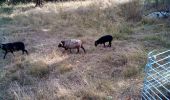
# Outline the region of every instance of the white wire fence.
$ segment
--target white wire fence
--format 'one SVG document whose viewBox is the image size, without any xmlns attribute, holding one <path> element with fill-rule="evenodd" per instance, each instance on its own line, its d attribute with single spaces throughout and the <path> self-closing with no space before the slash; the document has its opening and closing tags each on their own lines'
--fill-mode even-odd
<svg viewBox="0 0 170 100">
<path fill-rule="evenodd" d="M 168 51 L 161 52 L 153 51 L 148 54 L 148 60 L 147 64 L 145 68 L 145 72 L 146 74 L 144 79 L 144 83 L 142 93 L 142 100 L 170 100 L 170 50 L 166 50 Z"/>
</svg>

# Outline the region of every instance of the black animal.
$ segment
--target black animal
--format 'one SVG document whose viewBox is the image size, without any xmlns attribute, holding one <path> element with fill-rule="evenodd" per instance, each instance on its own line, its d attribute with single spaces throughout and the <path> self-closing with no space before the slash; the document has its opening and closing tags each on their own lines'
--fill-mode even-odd
<svg viewBox="0 0 170 100">
<path fill-rule="evenodd" d="M 113 39 L 114 38 L 110 35 L 107 35 L 103 36 L 97 40 L 95 42 L 95 46 L 97 46 L 99 44 L 103 44 L 105 48 L 105 43 L 108 42 L 109 42 L 109 45 L 107 46 L 111 47 L 111 43 Z"/>
<path fill-rule="evenodd" d="M 21 50 L 24 55 L 24 51 L 28 56 L 28 52 L 25 48 L 25 46 L 23 42 L 14 42 L 12 43 L 0 44 L 0 48 L 5 51 L 4 58 L 3 56 L 4 60 L 8 52 L 10 52 L 14 55 L 12 56 L 15 56 L 13 52 L 20 51 Z"/>
</svg>

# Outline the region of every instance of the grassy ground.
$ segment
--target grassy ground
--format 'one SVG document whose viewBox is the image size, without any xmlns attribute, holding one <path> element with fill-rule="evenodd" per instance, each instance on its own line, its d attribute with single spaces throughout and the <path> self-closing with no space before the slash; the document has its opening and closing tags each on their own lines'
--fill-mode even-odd
<svg viewBox="0 0 170 100">
<path fill-rule="evenodd" d="M 24 41 L 29 52 L 29 56 L 23 55 L 19 52 L 15 53 L 15 58 L 9 53 L 4 61 L 3 58 L 3 50 L 0 51 L 0 95 L 0 99 L 7 100 L 19 100 L 17 99 L 26 100 L 54 100 L 58 99 L 65 100 L 113 100 L 133 98 L 138 100 L 140 97 L 140 89 L 142 85 L 143 77 L 143 70 L 146 63 L 146 55 L 150 50 L 157 49 L 167 49 L 170 45 L 169 40 L 169 25 L 163 21 L 154 21 L 143 19 L 140 12 L 141 8 L 139 2 L 126 3 L 118 5 L 116 2 L 110 2 L 83 1 L 79 2 L 48 3 L 41 8 L 34 8 L 33 4 L 11 6 L 3 5 L 0 9 L 0 42 L 3 43 L 17 41 Z M 56 48 L 59 42 L 64 39 L 69 39 L 74 38 L 82 39 L 85 43 L 86 54 L 84 54 L 82 50 L 80 54 L 71 54 L 68 52 L 63 53 L 63 49 Z M 111 34 L 114 38 L 113 43 L 111 48 L 102 48 L 104 46 L 94 47 L 94 40 L 105 34 Z M 134 9 L 126 9 L 132 6 L 133 4 Z"/>
</svg>

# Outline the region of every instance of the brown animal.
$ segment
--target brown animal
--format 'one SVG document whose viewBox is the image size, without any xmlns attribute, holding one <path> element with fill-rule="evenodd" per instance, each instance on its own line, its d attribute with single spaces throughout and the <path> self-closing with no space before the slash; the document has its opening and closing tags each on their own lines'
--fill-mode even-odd
<svg viewBox="0 0 170 100">
<path fill-rule="evenodd" d="M 86 52 L 83 46 L 83 42 L 81 40 L 77 39 L 72 39 L 68 40 L 64 40 L 59 43 L 58 47 L 60 48 L 61 47 L 65 49 L 66 50 L 67 50 L 69 49 L 71 54 L 71 51 L 72 53 L 71 49 L 77 49 L 77 53 L 79 53 L 79 49 L 82 48 L 85 53 L 86 53 Z"/>
</svg>

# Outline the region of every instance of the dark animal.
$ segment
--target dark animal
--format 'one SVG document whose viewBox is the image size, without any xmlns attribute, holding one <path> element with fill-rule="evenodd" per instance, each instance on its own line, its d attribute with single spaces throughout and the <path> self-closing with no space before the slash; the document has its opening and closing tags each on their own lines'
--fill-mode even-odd
<svg viewBox="0 0 170 100">
<path fill-rule="evenodd" d="M 71 39 L 69 40 L 65 40 L 60 42 L 62 43 L 59 43 L 58 47 L 61 47 L 65 49 L 66 50 L 68 50 L 69 48 L 70 52 L 71 54 L 71 49 L 77 49 L 77 53 L 79 53 L 79 49 L 82 48 L 84 52 L 86 52 L 83 46 L 83 42 L 81 40 L 75 39 Z"/>
<path fill-rule="evenodd" d="M 107 35 L 103 36 L 97 40 L 95 42 L 95 46 L 97 46 L 99 44 L 103 44 L 105 48 L 105 43 L 108 42 L 109 42 L 109 45 L 107 46 L 111 47 L 111 43 L 113 39 L 114 38 L 110 35 Z"/>
<path fill-rule="evenodd" d="M 14 42 L 12 43 L 0 44 L 0 48 L 5 51 L 4 58 L 3 56 L 4 60 L 8 52 L 10 52 L 14 55 L 12 56 L 16 56 L 14 54 L 14 52 L 19 51 L 21 50 L 24 55 L 24 51 L 28 56 L 28 52 L 25 48 L 25 46 L 23 42 Z"/>
</svg>

